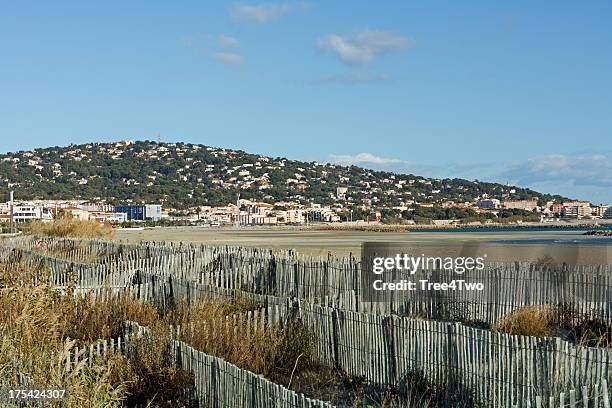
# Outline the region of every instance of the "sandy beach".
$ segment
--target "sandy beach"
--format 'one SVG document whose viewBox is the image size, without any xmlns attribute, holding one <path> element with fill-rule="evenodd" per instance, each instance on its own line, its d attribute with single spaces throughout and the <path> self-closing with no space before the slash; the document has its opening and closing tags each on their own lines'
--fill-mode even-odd
<svg viewBox="0 0 612 408">
<path fill-rule="evenodd" d="M 192 242 L 216 245 L 235 245 L 268 248 L 291 248 L 308 255 L 327 255 L 327 254 L 360 256 L 362 242 L 400 243 L 416 250 L 442 251 L 451 255 L 478 247 L 477 251 L 487 252 L 489 261 L 507 261 L 536 260 L 548 255 L 559 262 L 580 263 L 608 263 L 612 258 L 612 245 L 591 245 L 596 242 L 608 242 L 596 237 L 585 237 L 582 230 L 512 231 L 472 232 L 450 231 L 437 232 L 425 231 L 399 232 L 333 231 L 318 231 L 246 227 L 241 228 L 173 227 L 138 230 L 117 230 L 116 238 L 130 242 L 137 242 L 149 240 L 156 241 Z M 570 243 L 574 240 L 582 241 L 587 244 Z M 540 240 L 552 240 L 544 243 Z"/>
</svg>

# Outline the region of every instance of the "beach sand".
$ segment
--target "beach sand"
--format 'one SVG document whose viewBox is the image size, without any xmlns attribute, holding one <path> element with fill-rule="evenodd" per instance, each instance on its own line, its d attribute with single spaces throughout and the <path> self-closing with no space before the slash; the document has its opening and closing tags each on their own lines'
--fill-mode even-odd
<svg viewBox="0 0 612 408">
<path fill-rule="evenodd" d="M 323 231 L 283 228 L 276 229 L 251 227 L 240 228 L 180 227 L 166 227 L 140 230 L 117 230 L 116 238 L 130 242 L 137 242 L 145 240 L 204 243 L 214 245 L 231 245 L 270 248 L 294 249 L 301 253 L 309 255 L 327 255 L 327 254 L 360 256 L 362 242 L 375 242 L 399 243 L 408 248 L 414 248 L 415 253 L 425 248 L 427 253 L 441 253 L 453 256 L 472 251 L 488 254 L 488 261 L 535 261 L 548 255 L 558 262 L 585 264 L 605 264 L 612 263 L 612 245 L 572 245 L 520 243 L 491 243 L 491 241 L 506 240 L 561 239 L 590 239 L 582 235 L 584 231 L 565 231 L 561 230 L 535 231 L 458 232 L 454 231 L 434 232 L 377 232 L 355 231 Z"/>
</svg>

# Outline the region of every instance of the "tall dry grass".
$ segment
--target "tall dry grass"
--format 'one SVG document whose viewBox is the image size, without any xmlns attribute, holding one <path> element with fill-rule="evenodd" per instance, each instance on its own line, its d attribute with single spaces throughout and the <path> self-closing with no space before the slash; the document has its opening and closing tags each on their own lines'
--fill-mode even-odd
<svg viewBox="0 0 612 408">
<path fill-rule="evenodd" d="M 13 387 L 23 385 L 20 380 L 20 375 L 26 375 L 32 385 L 47 388 L 65 388 L 69 390 L 66 399 L 61 402 L 60 406 L 71 407 L 89 406 L 104 407 L 120 407 L 127 389 L 127 380 L 112 382 L 114 366 L 112 359 L 99 359 L 90 363 L 84 359 L 69 370 L 64 364 L 58 364 L 61 359 L 74 354 L 76 341 L 69 339 L 63 335 L 65 323 L 62 312 L 65 300 L 47 285 L 32 286 L 26 285 L 19 287 L 1 287 L 0 295 L 0 386 Z"/>
<path fill-rule="evenodd" d="M 67 218 L 61 218 L 48 222 L 34 221 L 28 224 L 24 225 L 23 230 L 25 233 L 43 235 L 54 237 L 72 237 L 95 238 L 108 238 L 114 236 L 114 231 L 111 225 L 106 223 L 100 223 L 96 221 L 84 221 Z"/>
<path fill-rule="evenodd" d="M 276 380 L 287 379 L 298 362 L 300 364 L 296 369 L 302 369 L 308 365 L 312 356 L 312 336 L 298 321 L 292 321 L 283 328 L 256 324 L 248 319 L 247 312 L 254 310 L 258 306 L 251 302 L 239 299 L 232 302 L 211 299 L 199 301 L 191 305 L 183 303 L 164 317 L 164 324 L 180 328 L 180 340 L 203 352 L 220 357 L 240 367 Z"/>
<path fill-rule="evenodd" d="M 491 328 L 495 331 L 516 335 L 520 335 L 544 337 L 548 337 L 557 335 L 559 331 L 559 323 L 557 310 L 554 306 L 548 305 L 533 305 L 520 308 L 505 316 Z"/>
<path fill-rule="evenodd" d="M 191 385 L 192 377 L 174 368 L 166 347 L 171 327 L 183 327 L 181 339 L 197 349 L 222 358 L 240 367 L 285 383 L 294 372 L 298 374 L 310 364 L 312 349 L 312 335 L 298 322 L 293 322 L 282 329 L 270 326 L 250 325 L 245 314 L 258 308 L 257 304 L 241 298 L 234 301 L 203 300 L 191 305 L 183 303 L 162 313 L 153 306 L 136 300 L 129 295 L 81 296 L 74 293 L 74 281 L 63 293 L 54 289 L 45 278 L 50 272 L 44 263 L 35 268 L 26 268 L 18 255 L 12 262 L 0 264 L 0 365 L 20 361 L 11 371 L 14 384 L 18 371 L 26 372 L 40 384 L 58 384 L 64 374 L 55 372 L 49 355 L 70 352 L 76 346 L 84 346 L 101 339 L 115 338 L 122 335 L 122 323 L 128 320 L 150 327 L 155 333 L 153 339 L 145 340 L 133 347 L 129 359 L 118 356 L 79 366 L 71 372 L 69 387 L 78 389 L 79 401 L 85 401 L 83 394 L 98 399 L 98 390 L 105 390 L 103 394 L 130 406 L 154 399 L 154 406 L 177 406 L 186 403 L 184 390 Z M 38 283 L 34 285 L 33 276 Z"/>
<path fill-rule="evenodd" d="M 515 335 L 519 335 L 543 337 L 559 337 L 576 344 L 589 347 L 612 347 L 612 325 L 602 319 L 590 317 L 578 314 L 570 307 L 559 305 L 531 305 L 519 308 L 502 318 L 491 328 L 495 331 Z"/>
<path fill-rule="evenodd" d="M 19 376 L 26 375 L 31 383 L 43 388 L 67 388 L 67 398 L 58 406 L 73 407 L 108 407 L 133 406 L 149 402 L 153 396 L 143 394 L 143 384 L 157 384 L 165 388 L 156 389 L 156 402 L 150 406 L 183 406 L 185 389 L 190 386 L 192 379 L 188 374 L 174 369 L 163 347 L 137 343 L 134 347 L 142 358 L 133 360 L 117 353 L 89 360 L 83 356 L 68 370 L 65 364 L 57 364 L 71 355 L 73 360 L 78 347 L 100 340 L 120 336 L 122 323 L 129 319 L 153 326 L 160 319 L 155 308 L 130 298 L 106 296 L 98 299 L 74 296 L 70 287 L 66 293 L 60 293 L 47 283 L 32 284 L 31 275 L 39 277 L 47 272 L 44 267 L 34 272 L 23 266 L 21 261 L 9 263 L 0 261 L 0 387 L 16 387 L 21 385 Z"/>
</svg>

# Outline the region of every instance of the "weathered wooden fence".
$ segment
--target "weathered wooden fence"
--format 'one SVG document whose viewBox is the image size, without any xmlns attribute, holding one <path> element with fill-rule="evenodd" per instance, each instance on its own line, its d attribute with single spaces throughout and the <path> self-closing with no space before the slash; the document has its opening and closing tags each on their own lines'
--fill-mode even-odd
<svg viewBox="0 0 612 408">
<path fill-rule="evenodd" d="M 69 339 L 66 338 L 67 346 L 56 353 L 52 353 L 44 358 L 36 361 L 28 360 L 16 359 L 12 361 L 12 367 L 17 373 L 18 381 L 20 386 L 25 388 L 38 385 L 32 383 L 29 373 L 32 371 L 33 365 L 42 364 L 49 364 L 49 370 L 53 371 L 56 379 L 68 376 L 74 370 L 82 365 L 89 364 L 97 358 L 107 356 L 109 352 L 116 352 L 121 353 L 125 351 L 125 340 L 120 337 L 113 339 L 102 339 L 92 343 L 87 346 L 78 346 L 71 344 Z M 13 385 L 10 380 L 9 376 L 4 372 L 4 378 L 0 378 L 0 386 L 6 388 Z"/>
<path fill-rule="evenodd" d="M 70 279 L 67 270 L 79 269 L 79 283 L 85 287 L 126 285 L 130 279 L 138 279 L 137 273 L 145 273 L 173 279 L 169 284 L 183 286 L 188 283 L 278 297 L 294 297 L 317 303 L 349 310 L 380 314 L 417 315 L 439 320 L 480 321 L 491 324 L 520 307 L 531 305 L 549 304 L 562 305 L 576 315 L 612 320 L 612 265 L 586 266 L 571 266 L 549 269 L 525 263 L 489 264 L 485 270 L 467 272 L 458 276 L 452 271 L 424 271 L 419 278 L 440 281 L 449 281 L 458 277 L 468 282 L 484 283 L 484 291 L 471 290 L 439 292 L 424 291 L 404 292 L 385 296 L 384 301 L 376 302 L 364 301 L 362 272 L 359 260 L 345 257 L 309 257 L 298 255 L 292 251 L 277 251 L 226 246 L 220 247 L 191 244 L 128 244 L 97 240 L 89 241 L 64 238 L 60 239 L 48 239 L 48 262 L 55 263 L 57 286 Z M 10 247 L 23 249 L 31 256 L 46 256 L 33 238 L 24 236 L 7 240 L 2 251 L 6 252 Z M 96 253 L 105 255 L 101 261 L 94 264 L 82 261 Z M 63 253 L 62 259 L 52 256 L 54 252 Z M 60 272 L 58 265 L 63 261 L 64 272 Z"/>
<path fill-rule="evenodd" d="M 184 342 L 172 339 L 170 343 L 177 366 L 194 374 L 199 402 L 205 401 L 206 406 L 221 406 L 240 407 L 244 406 L 265 407 L 309 407 L 332 406 L 327 403 L 311 400 L 303 396 L 237 367 L 220 359 L 195 350 Z M 569 392 L 565 391 L 551 392 L 547 395 L 538 395 L 535 386 L 530 396 L 518 395 L 510 401 L 504 401 L 494 393 L 487 396 L 480 400 L 483 405 L 494 407 L 539 407 L 543 408 L 572 407 L 596 408 L 601 407 L 609 408 L 610 404 L 608 382 L 604 377 L 590 386 L 571 386 Z M 380 380 L 385 374 L 375 374 L 379 367 L 380 360 L 376 358 L 367 357 L 353 361 L 353 366 L 360 364 L 364 366 L 354 375 L 378 376 Z M 427 362 L 429 366 L 440 365 L 438 380 L 448 380 L 448 376 L 454 374 L 467 374 L 450 368 L 451 364 L 438 360 L 434 358 Z M 127 325 L 130 333 L 150 334 L 149 330 L 129 321 Z M 507 360 L 501 359 L 500 362 L 509 362 L 508 372 L 521 366 L 516 362 L 513 369 L 511 358 Z M 504 377 L 498 383 L 493 389 L 503 389 Z M 481 373 L 491 378 L 496 374 L 493 370 Z M 430 353 L 421 348 L 422 357 Z M 227 402 L 234 396 L 233 405 Z M 472 369 L 471 375 L 476 374 L 476 368 Z M 411 383 L 406 383 L 401 386 L 410 387 Z M 253 384 L 254 378 L 259 384 Z M 373 344 L 378 343 L 373 338 Z M 358 341 L 356 336 L 353 340 Z"/>
<path fill-rule="evenodd" d="M 270 381 L 261 376 L 238 367 L 220 358 L 196 350 L 182 341 L 170 339 L 170 351 L 177 368 L 190 372 L 194 375 L 197 399 L 202 407 L 216 407 L 239 408 L 247 407 L 260 408 L 315 408 L 334 407 L 326 402 L 309 398 Z M 149 330 L 132 322 L 126 322 L 128 338 L 132 336 L 150 336 L 151 334 Z"/>
<path fill-rule="evenodd" d="M 78 293 L 127 294 L 165 307 L 181 301 L 193 302 L 199 299 L 245 297 L 256 301 L 268 310 L 267 315 L 279 322 L 297 311 L 302 320 L 315 334 L 317 357 L 321 363 L 339 368 L 351 375 L 363 376 L 373 383 L 402 387 L 411 373 L 418 372 L 434 382 L 455 381 L 491 406 L 510 407 L 516 404 L 563 404 L 572 395 L 584 404 L 585 398 L 599 397 L 602 383 L 611 381 L 612 349 L 580 347 L 560 339 L 505 335 L 450 322 L 411 319 L 400 315 L 417 315 L 443 320 L 480 320 L 491 323 L 524 305 L 547 303 L 568 305 L 579 313 L 611 320 L 611 266 L 568 268 L 562 271 L 542 270 L 526 264 L 498 264 L 468 278 L 485 282 L 486 293 L 463 292 L 448 296 L 393 299 L 389 302 L 363 302 L 360 298 L 360 264 L 349 258 L 313 258 L 298 256 L 294 252 L 190 245 L 129 245 L 92 241 L 98 252 L 104 254 L 104 263 L 75 262 L 87 259 L 91 254 L 73 252 L 61 259 L 42 252 L 25 236 L 0 246 L 0 258 L 18 258 L 30 266 L 45 264 L 51 271 L 51 279 L 60 289 L 76 276 Z M 57 252 L 75 245 L 71 240 L 51 240 L 48 246 Z M 575 389 L 574 394 L 562 394 L 569 389 Z"/>
<path fill-rule="evenodd" d="M 305 303 L 299 305 L 299 317 L 314 334 L 318 358 L 322 363 L 337 367 L 351 375 L 362 376 L 375 383 L 401 388 L 413 373 L 420 373 L 435 383 L 454 383 L 473 393 L 477 401 L 488 401 L 493 407 L 508 407 L 517 401 L 535 401 L 536 396 L 548 398 L 575 387 L 588 387 L 590 393 L 601 380 L 611 381 L 612 373 L 612 349 L 583 347 L 555 338 L 542 338 L 527 336 L 514 336 L 470 327 L 460 324 L 347 311 Z"/>
</svg>

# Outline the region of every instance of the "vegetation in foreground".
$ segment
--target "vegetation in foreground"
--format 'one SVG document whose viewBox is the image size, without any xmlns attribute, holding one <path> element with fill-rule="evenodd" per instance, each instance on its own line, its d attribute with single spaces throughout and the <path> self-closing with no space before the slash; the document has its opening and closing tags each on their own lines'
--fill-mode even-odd
<svg viewBox="0 0 612 408">
<path fill-rule="evenodd" d="M 271 380 L 314 398 L 329 400 L 340 406 L 353 407 L 379 406 L 392 407 L 416 406 L 433 407 L 449 406 L 442 402 L 442 395 L 451 395 L 447 385 L 433 386 L 415 374 L 401 390 L 383 389 L 369 385 L 362 379 L 351 378 L 336 370 L 316 364 L 313 358 L 313 335 L 296 318 L 283 328 L 262 326 L 257 329 L 247 326 L 246 314 L 259 308 L 252 302 L 240 299 L 231 301 L 208 300 L 189 305 L 183 303 L 173 308 L 162 310 L 127 296 L 103 296 L 97 298 L 76 294 L 71 286 L 62 294 L 44 280 L 32 285 L 32 276 L 42 277 L 47 271 L 43 265 L 28 270 L 16 255 L 11 262 L 0 262 L 0 386 L 19 386 L 19 374 L 25 374 L 32 384 L 42 387 L 69 388 L 68 397 L 60 406 L 131 407 L 147 405 L 153 407 L 183 407 L 195 406 L 188 392 L 194 385 L 190 374 L 173 367 L 167 345 L 171 326 L 175 336 L 179 326 L 181 340 L 204 352 L 220 357 L 240 367 L 265 376 Z M 155 335 L 132 342 L 127 356 L 114 351 L 88 362 L 85 358 L 69 370 L 58 360 L 102 339 L 109 340 L 123 335 L 123 321 L 134 321 L 151 329 Z M 475 406 L 468 398 L 463 406 Z"/>
<path fill-rule="evenodd" d="M 601 319 L 589 317 L 579 316 L 566 306 L 548 305 L 532 305 L 517 309 L 503 318 L 492 327 L 493 330 L 514 335 L 524 335 L 542 337 L 560 337 L 568 341 L 587 347 L 612 347 L 612 325 Z"/>
</svg>

